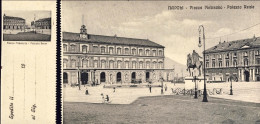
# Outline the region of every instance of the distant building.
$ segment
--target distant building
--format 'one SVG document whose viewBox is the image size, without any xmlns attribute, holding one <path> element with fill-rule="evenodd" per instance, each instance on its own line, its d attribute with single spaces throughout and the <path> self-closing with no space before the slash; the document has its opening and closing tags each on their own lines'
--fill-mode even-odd
<svg viewBox="0 0 260 124">
<path fill-rule="evenodd" d="M 44 18 L 42 19 L 37 20 L 34 22 L 35 21 L 31 22 L 31 25 L 35 27 L 37 29 L 51 29 L 51 18 Z"/>
<path fill-rule="evenodd" d="M 254 38 L 238 40 L 234 41 L 226 42 L 225 41 L 213 47 L 208 49 L 205 51 L 206 61 L 206 75 L 208 80 L 211 81 L 230 81 L 229 75 L 233 75 L 237 78 L 234 80 L 241 81 L 252 82 L 256 81 L 260 81 L 260 38 L 258 37 L 252 37 Z"/>
<path fill-rule="evenodd" d="M 4 13 L 3 20 L 3 29 L 6 30 L 20 30 L 22 31 L 24 29 L 25 25 L 25 19 L 18 17 L 6 16 Z"/>
<path fill-rule="evenodd" d="M 126 37 L 110 36 L 88 34 L 85 25 L 81 25 L 80 33 L 63 32 L 63 84 L 75 84 L 81 82 L 81 84 L 91 84 L 95 81 L 99 83 L 113 84 L 117 83 L 121 84 L 128 83 L 135 83 L 137 82 L 142 83 L 150 81 L 157 81 L 161 78 L 166 79 L 170 77 L 172 70 L 164 70 L 164 49 L 165 47 L 147 39 L 125 38 Z"/>
</svg>

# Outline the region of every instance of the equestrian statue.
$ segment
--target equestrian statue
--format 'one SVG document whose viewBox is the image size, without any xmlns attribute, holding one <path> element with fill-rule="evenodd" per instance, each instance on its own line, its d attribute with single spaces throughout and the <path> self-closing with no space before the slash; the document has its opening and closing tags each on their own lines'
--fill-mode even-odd
<svg viewBox="0 0 260 124">
<path fill-rule="evenodd" d="M 187 57 L 187 69 L 185 70 L 189 71 L 190 76 L 194 76 L 191 74 L 190 68 L 192 68 L 194 71 L 195 67 L 199 72 L 199 75 L 197 76 L 201 76 L 202 69 L 203 63 L 203 62 L 198 59 L 203 58 L 200 56 L 199 55 L 194 49 L 192 54 L 188 54 Z"/>
</svg>

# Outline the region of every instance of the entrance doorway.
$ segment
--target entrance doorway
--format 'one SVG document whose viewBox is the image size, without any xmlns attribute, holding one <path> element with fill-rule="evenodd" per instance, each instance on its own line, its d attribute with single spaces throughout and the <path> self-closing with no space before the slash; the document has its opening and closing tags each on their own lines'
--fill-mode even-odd
<svg viewBox="0 0 260 124">
<path fill-rule="evenodd" d="M 149 81 L 150 77 L 150 73 L 148 72 L 146 72 L 146 81 Z"/>
<path fill-rule="evenodd" d="M 88 83 L 88 73 L 84 72 L 82 73 L 81 74 L 81 80 L 83 85 Z"/>
<path fill-rule="evenodd" d="M 136 72 L 132 72 L 131 79 L 131 83 L 135 83 L 136 79 Z"/>
<path fill-rule="evenodd" d="M 105 82 L 106 81 L 105 72 L 102 72 L 100 75 L 100 82 Z"/>
<path fill-rule="evenodd" d="M 246 71 L 244 72 L 245 76 L 245 81 L 248 82 L 249 82 L 249 79 L 250 75 L 249 71 L 244 70 Z"/>
<path fill-rule="evenodd" d="M 118 72 L 117 75 L 117 82 L 121 82 L 121 72 Z"/>
<path fill-rule="evenodd" d="M 68 74 L 65 72 L 63 72 L 63 83 L 66 84 L 68 83 Z"/>
</svg>

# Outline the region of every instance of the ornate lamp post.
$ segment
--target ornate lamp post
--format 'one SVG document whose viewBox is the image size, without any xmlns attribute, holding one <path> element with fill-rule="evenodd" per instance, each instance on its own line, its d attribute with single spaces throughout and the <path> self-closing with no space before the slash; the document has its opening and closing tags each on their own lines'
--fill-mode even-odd
<svg viewBox="0 0 260 124">
<path fill-rule="evenodd" d="M 200 37 L 201 33 L 201 29 L 202 27 L 203 35 L 203 69 L 204 75 L 203 73 L 204 77 L 204 84 L 203 97 L 203 101 L 201 102 L 208 102 L 207 98 L 206 83 L 206 78 L 205 71 L 206 73 L 205 68 L 205 34 L 203 25 L 200 25 L 198 31 L 199 29 L 199 45 L 197 46 L 201 47 L 202 46 L 201 41 L 201 35 Z"/>
</svg>

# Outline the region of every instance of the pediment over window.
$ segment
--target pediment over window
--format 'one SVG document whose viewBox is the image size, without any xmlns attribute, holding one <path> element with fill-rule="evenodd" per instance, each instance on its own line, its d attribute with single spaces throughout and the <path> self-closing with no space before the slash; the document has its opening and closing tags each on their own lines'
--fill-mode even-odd
<svg viewBox="0 0 260 124">
<path fill-rule="evenodd" d="M 251 46 L 245 45 L 240 48 L 249 48 Z"/>
</svg>

